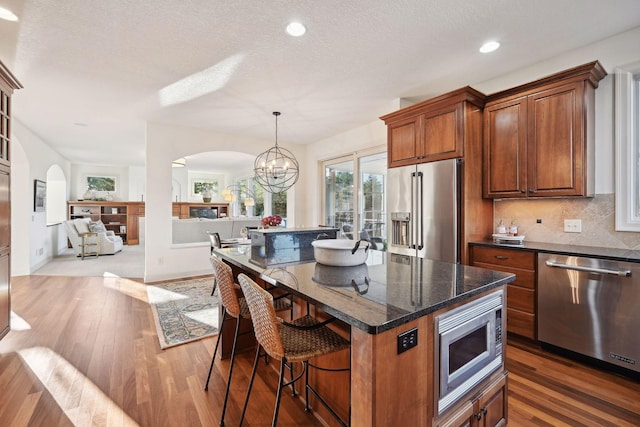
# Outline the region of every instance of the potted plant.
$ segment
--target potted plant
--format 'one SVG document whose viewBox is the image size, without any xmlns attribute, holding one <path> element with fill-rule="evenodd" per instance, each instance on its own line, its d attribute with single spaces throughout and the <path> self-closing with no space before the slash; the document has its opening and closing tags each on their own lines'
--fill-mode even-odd
<svg viewBox="0 0 640 427">
<path fill-rule="evenodd" d="M 201 193 L 203 200 L 204 203 L 208 203 L 211 202 L 212 196 L 212 192 L 214 184 L 212 183 L 202 183 L 201 186 Z"/>
</svg>

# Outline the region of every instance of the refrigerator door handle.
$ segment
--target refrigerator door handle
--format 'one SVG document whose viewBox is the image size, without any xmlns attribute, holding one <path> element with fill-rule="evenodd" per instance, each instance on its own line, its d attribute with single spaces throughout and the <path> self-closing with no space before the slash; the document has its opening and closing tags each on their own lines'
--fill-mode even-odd
<svg viewBox="0 0 640 427">
<path fill-rule="evenodd" d="M 419 194 L 417 206 L 420 211 L 417 213 L 419 217 L 416 221 L 417 234 L 416 235 L 418 244 L 416 249 L 421 250 L 424 248 L 424 230 L 424 221 L 423 208 L 424 198 L 424 176 L 423 172 L 417 172 L 417 185 Z"/>
<path fill-rule="evenodd" d="M 411 197 L 411 209 L 410 211 L 414 217 L 410 219 L 410 239 L 409 246 L 412 250 L 416 248 L 415 241 L 417 234 L 416 213 L 415 208 L 416 210 L 415 190 L 416 192 L 416 172 L 411 172 L 411 187 L 410 191 Z"/>
</svg>

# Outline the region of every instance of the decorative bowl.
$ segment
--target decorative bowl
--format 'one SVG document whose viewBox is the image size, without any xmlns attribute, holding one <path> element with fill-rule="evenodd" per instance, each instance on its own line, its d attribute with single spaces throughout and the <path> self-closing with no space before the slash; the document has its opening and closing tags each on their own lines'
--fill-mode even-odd
<svg viewBox="0 0 640 427">
<path fill-rule="evenodd" d="M 314 255 L 317 262 L 321 264 L 333 266 L 355 266 L 365 263 L 368 255 L 368 251 L 370 243 L 365 241 L 356 242 L 348 239 L 325 239 L 311 242 L 314 249 Z"/>
</svg>

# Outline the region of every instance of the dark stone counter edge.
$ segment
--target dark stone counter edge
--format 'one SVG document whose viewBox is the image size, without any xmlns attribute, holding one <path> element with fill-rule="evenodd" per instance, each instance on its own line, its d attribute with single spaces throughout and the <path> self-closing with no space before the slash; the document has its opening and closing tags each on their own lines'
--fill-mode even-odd
<svg viewBox="0 0 640 427">
<path fill-rule="evenodd" d="M 524 242 L 524 245 L 518 245 L 498 244 L 490 240 L 485 240 L 481 241 L 473 241 L 468 244 L 471 245 L 519 250 L 548 253 L 571 256 L 583 256 L 600 259 L 640 263 L 640 251 L 628 249 L 596 247 L 537 242 Z"/>
<path fill-rule="evenodd" d="M 502 286 L 515 281 L 516 275 L 510 275 L 510 276 L 500 279 L 454 297 L 440 303 L 434 304 L 419 311 L 408 313 L 401 318 L 383 324 L 378 326 L 373 326 L 365 324 L 354 319 L 346 320 L 340 319 L 371 334 L 378 334 L 395 328 L 414 320 L 460 302 L 467 300 L 472 297 Z M 505 299 L 506 297 L 506 288 L 505 290 Z M 339 318 L 337 315 L 333 317 Z"/>
<path fill-rule="evenodd" d="M 354 326 L 370 334 L 378 334 L 390 330 L 451 305 L 468 299 L 472 297 L 507 284 L 515 280 L 516 276 L 512 274 L 504 273 L 505 277 L 494 281 L 436 304 L 434 304 L 419 311 L 408 313 L 400 318 L 376 326 L 367 324 L 310 297 L 266 275 L 260 273 L 259 277 L 272 285 L 284 288 L 295 296 L 297 296 L 320 308 L 328 314 L 352 326 Z M 219 254 L 223 259 L 241 269 L 246 269 L 246 266 L 229 257 Z"/>
</svg>

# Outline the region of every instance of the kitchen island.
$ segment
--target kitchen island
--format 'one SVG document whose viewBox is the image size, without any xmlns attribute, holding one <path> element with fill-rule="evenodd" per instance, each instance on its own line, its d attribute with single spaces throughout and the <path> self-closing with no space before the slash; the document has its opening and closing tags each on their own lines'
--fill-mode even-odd
<svg viewBox="0 0 640 427">
<path fill-rule="evenodd" d="M 227 248 L 214 251 L 216 255 L 233 267 L 235 273 L 243 272 L 257 280 L 278 286 L 296 296 L 297 314 L 305 313 L 308 302 L 312 314 L 320 317 L 328 315 L 340 320 L 331 325 L 352 341 L 350 355 L 341 355 L 327 362 L 333 367 L 351 366 L 351 374 L 342 380 L 335 378 L 336 374 L 321 372 L 311 378 L 323 396 L 330 394 L 328 399 L 342 417 L 350 420 L 352 426 L 429 425 L 438 420 L 435 364 L 434 321 L 436 316 L 482 297 L 502 290 L 506 284 L 514 280 L 514 275 L 485 269 L 386 253 L 382 264 L 351 267 L 329 267 L 313 262 L 262 267 L 251 262 L 247 248 Z M 478 385 L 478 389 L 497 376 L 504 376 L 503 366 Z M 319 414 L 330 426 L 334 422 L 318 405 L 313 405 Z M 476 389 L 466 395 L 475 394 Z"/>
</svg>

